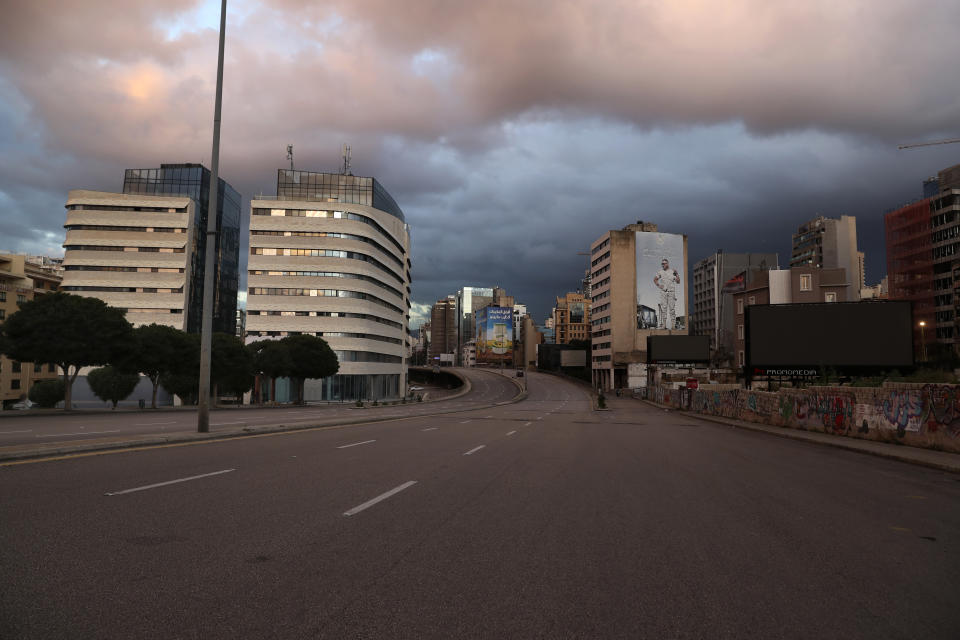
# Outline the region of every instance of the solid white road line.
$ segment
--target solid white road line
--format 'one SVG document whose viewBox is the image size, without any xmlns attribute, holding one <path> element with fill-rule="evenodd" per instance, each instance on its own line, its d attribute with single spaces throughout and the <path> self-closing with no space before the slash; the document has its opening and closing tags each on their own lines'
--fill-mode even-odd
<svg viewBox="0 0 960 640">
<path fill-rule="evenodd" d="M 530 421 L 526 422 L 523 426 L 528 426 L 532 424 L 532 422 L 528 422 Z"/>
<path fill-rule="evenodd" d="M 150 426 L 163 425 L 176 424 L 178 421 L 170 421 L 169 422 L 165 422 L 143 423 L 135 423 L 134 426 Z"/>
<path fill-rule="evenodd" d="M 543 416 L 541 416 L 536 419 L 538 420 L 542 420 L 543 418 Z"/>
<path fill-rule="evenodd" d="M 388 498 L 412 486 L 418 482 L 416 481 L 409 481 L 384 493 L 362 504 L 347 511 L 342 515 L 346 516 L 352 516 Z"/>
<path fill-rule="evenodd" d="M 113 492 L 109 492 L 104 495 L 111 496 L 126 494 L 165 486 L 204 478 L 223 474 L 235 471 L 235 469 L 228 469 L 219 471 L 163 482 L 134 488 Z"/>
<path fill-rule="evenodd" d="M 369 441 L 365 441 L 344 445 L 336 447 L 339 449 L 343 449 L 362 445 L 372 443 L 377 441 L 375 440 L 367 440 Z"/>
<path fill-rule="evenodd" d="M 463 454 L 464 456 L 468 456 L 486 447 L 484 446 L 486 445 L 481 445 L 479 446 L 474 448 L 468 451 Z"/>
<path fill-rule="evenodd" d="M 514 431 L 511 431 L 506 434 L 508 436 L 510 436 L 516 433 L 515 429 Z"/>
<path fill-rule="evenodd" d="M 87 432 L 87 431 L 71 433 L 36 435 L 35 438 L 57 437 L 77 435 L 99 434 L 108 433 L 112 433 L 122 431 L 118 429 L 119 430 L 99 431 L 95 431 Z"/>
<path fill-rule="evenodd" d="M 465 424 L 470 422 L 470 420 L 463 420 L 465 421 L 461 421 L 460 424 Z"/>
<path fill-rule="evenodd" d="M 430 428 L 425 428 L 420 431 L 426 431 L 437 430 L 437 428 L 435 427 L 428 427 Z"/>
<path fill-rule="evenodd" d="M 24 433 L 29 433 L 33 431 L 31 430 L 17 430 L 13 431 L 6 431 L 0 432 L 0 434 Z"/>
<path fill-rule="evenodd" d="M 213 423 L 212 422 L 210 426 L 232 425 L 235 424 L 246 424 L 247 421 L 237 421 L 235 422 L 229 422 Z"/>
</svg>

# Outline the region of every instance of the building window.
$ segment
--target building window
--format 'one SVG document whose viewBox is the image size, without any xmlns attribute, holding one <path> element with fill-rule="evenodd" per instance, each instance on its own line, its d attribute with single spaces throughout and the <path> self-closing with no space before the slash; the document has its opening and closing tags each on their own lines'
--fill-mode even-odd
<svg viewBox="0 0 960 640">
<path fill-rule="evenodd" d="M 13 361 L 12 364 L 12 372 L 15 373 L 20 373 L 22 369 L 22 367 L 21 362 L 17 361 Z"/>
<path fill-rule="evenodd" d="M 4 309 L 0 309 L 0 320 L 4 320 L 6 311 Z"/>
<path fill-rule="evenodd" d="M 17 303 L 20 304 L 25 303 L 27 299 L 26 300 L 26 296 L 22 294 L 18 294 L 17 297 Z"/>
<path fill-rule="evenodd" d="M 740 324 L 738 325 L 737 326 L 737 337 L 740 341 L 744 339 L 744 325 Z"/>
<path fill-rule="evenodd" d="M 738 361 L 740 367 L 745 366 L 745 353 L 743 350 L 739 350 L 741 351 L 738 351 Z"/>
<path fill-rule="evenodd" d="M 737 299 L 737 314 L 743 314 L 744 312 L 743 298 L 742 297 Z"/>
<path fill-rule="evenodd" d="M 836 293 L 834 292 L 826 292 L 824 295 L 824 301 L 828 303 L 837 301 Z"/>
<path fill-rule="evenodd" d="M 812 274 L 800 274 L 800 291 L 803 292 L 812 290 Z"/>
<path fill-rule="evenodd" d="M 36 363 L 34 363 L 33 369 L 34 373 L 41 373 L 42 371 L 42 364 Z"/>
<path fill-rule="evenodd" d="M 5 291 L 0 291 L 0 302 L 5 302 L 7 299 L 7 295 Z"/>
<path fill-rule="evenodd" d="M 48 372 L 51 373 L 56 373 L 57 370 L 56 365 L 52 363 L 48 365 Z"/>
</svg>

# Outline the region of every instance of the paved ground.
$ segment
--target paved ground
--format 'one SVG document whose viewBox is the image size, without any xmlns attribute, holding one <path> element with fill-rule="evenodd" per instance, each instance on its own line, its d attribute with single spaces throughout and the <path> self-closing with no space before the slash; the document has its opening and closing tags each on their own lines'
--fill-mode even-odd
<svg viewBox="0 0 960 640">
<path fill-rule="evenodd" d="M 0 467 L 0 637 L 6 638 L 870 638 L 955 638 L 960 618 L 955 596 L 960 580 L 960 481 L 952 474 L 707 423 L 640 404 L 592 413 L 583 390 L 557 378 L 532 374 L 528 399 L 518 404 L 345 428 Z"/>
<path fill-rule="evenodd" d="M 0 422 L 0 452 L 29 448 L 61 446 L 65 444 L 133 436 L 170 435 L 196 432 L 196 410 L 171 408 L 152 411 L 119 411 L 114 413 L 99 411 L 56 412 L 39 415 L 18 415 L 8 411 Z M 353 403 L 259 408 L 253 407 L 219 409 L 211 412 L 210 425 L 212 432 L 234 430 L 247 426 L 331 424 L 340 421 L 428 414 L 441 410 L 467 408 L 507 401 L 517 395 L 518 389 L 514 383 L 499 374 L 478 369 L 458 370 L 471 381 L 471 389 L 467 394 L 431 402 L 357 409 Z"/>
</svg>

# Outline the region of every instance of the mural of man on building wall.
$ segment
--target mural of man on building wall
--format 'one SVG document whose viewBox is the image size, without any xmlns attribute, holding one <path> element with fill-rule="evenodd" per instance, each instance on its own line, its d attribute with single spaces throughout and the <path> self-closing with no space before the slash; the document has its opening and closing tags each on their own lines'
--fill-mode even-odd
<svg viewBox="0 0 960 640">
<path fill-rule="evenodd" d="M 670 268 L 669 259 L 664 257 L 661 262 L 661 268 L 653 278 L 654 285 L 660 290 L 660 300 L 659 329 L 674 329 L 676 321 L 677 286 L 680 282 L 680 276 L 676 270 Z"/>
</svg>

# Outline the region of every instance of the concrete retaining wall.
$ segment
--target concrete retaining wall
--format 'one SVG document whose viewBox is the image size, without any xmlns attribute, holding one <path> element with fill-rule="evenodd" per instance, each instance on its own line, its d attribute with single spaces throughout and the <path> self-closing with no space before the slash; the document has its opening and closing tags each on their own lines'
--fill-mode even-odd
<svg viewBox="0 0 960 640">
<path fill-rule="evenodd" d="M 783 389 L 778 392 L 755 391 L 743 389 L 689 391 L 659 387 L 652 389 L 651 399 L 669 406 L 717 416 L 773 425 L 883 441 L 894 441 L 921 447 L 960 452 L 960 385 L 888 383 L 881 387 L 865 388 L 843 387 L 810 387 L 806 389 Z"/>
</svg>

